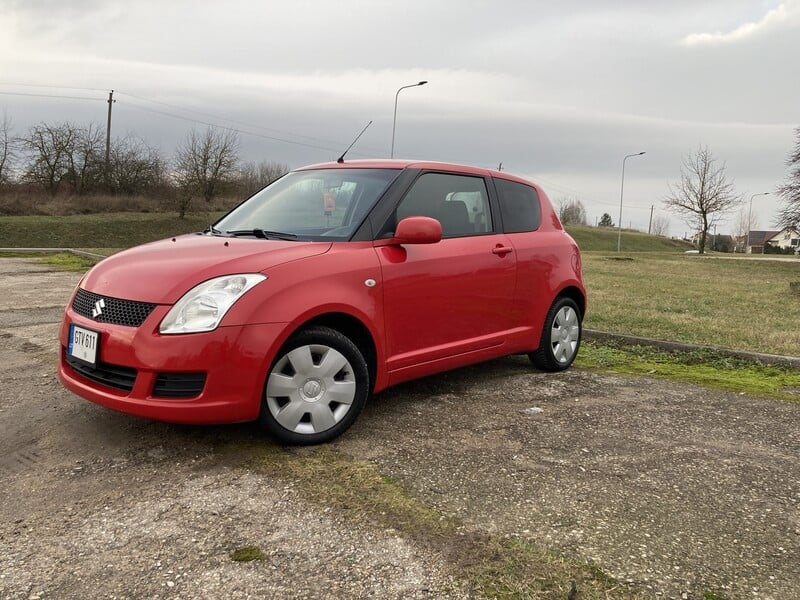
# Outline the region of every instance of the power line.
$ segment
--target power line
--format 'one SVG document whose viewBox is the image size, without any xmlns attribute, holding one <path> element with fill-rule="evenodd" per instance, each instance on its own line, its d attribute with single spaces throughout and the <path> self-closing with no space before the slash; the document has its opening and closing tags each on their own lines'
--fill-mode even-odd
<svg viewBox="0 0 800 600">
<path fill-rule="evenodd" d="M 66 86 L 50 85 L 32 84 L 9 82 L 0 82 L 0 85 L 22 87 L 44 88 L 55 89 L 66 89 L 90 91 L 105 92 L 109 91 L 106 89 L 92 88 L 84 87 Z"/>
<path fill-rule="evenodd" d="M 100 98 L 83 97 L 62 95 L 50 94 L 25 93 L 23 92 L 12 92 L 0 91 L 0 95 L 24 96 L 27 97 L 42 97 L 64 99 L 80 100 L 97 101 L 104 101 L 104 99 Z"/>
<path fill-rule="evenodd" d="M 128 92 L 116 90 L 116 93 L 140 100 L 183 111 L 244 126 L 250 128 L 273 132 L 292 136 L 318 142 L 333 144 L 338 144 L 341 142 L 326 139 L 313 137 L 276 129 L 228 118 L 217 114 L 209 113 L 148 98 Z"/>
<path fill-rule="evenodd" d="M 276 137 L 236 128 L 232 127 L 225 127 L 220 124 L 184 116 L 154 109 L 134 104 L 126 105 L 139 110 L 169 117 L 213 127 L 222 127 L 238 133 L 271 140 L 325 151 L 336 152 L 340 150 L 335 148 L 327 147 Z"/>
<path fill-rule="evenodd" d="M 171 112 L 163 111 L 139 105 L 135 102 L 130 102 L 125 105 L 139 110 L 212 127 L 226 128 L 241 134 L 329 152 L 338 153 L 341 149 L 342 145 L 338 142 L 330 140 L 319 140 L 337 147 L 312 144 L 276 136 L 273 136 L 237 128 L 230 127 L 217 123 L 185 116 Z M 269 130 L 270 129 L 225 118 L 220 116 L 184 108 L 133 94 L 117 90 L 117 92 L 133 98 L 199 114 L 253 128 Z M 0 95 L 4 95 L 78 100 L 105 101 L 105 98 L 94 98 L 90 97 L 26 92 L 16 92 L 0 91 Z M 0 82 L 0 85 L 16 85 L 28 87 L 63 89 L 73 89 L 91 91 L 108 91 L 95 88 L 88 88 L 65 86 L 50 86 L 31 84 L 20 84 L 4 82 Z M 319 139 L 288 132 L 281 132 L 297 137 L 312 140 Z M 362 155 L 357 152 L 352 153 L 356 155 Z"/>
</svg>

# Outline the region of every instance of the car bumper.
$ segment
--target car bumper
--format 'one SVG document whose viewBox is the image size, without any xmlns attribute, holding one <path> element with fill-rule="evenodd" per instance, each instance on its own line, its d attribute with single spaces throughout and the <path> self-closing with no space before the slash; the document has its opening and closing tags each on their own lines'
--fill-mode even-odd
<svg viewBox="0 0 800 600">
<path fill-rule="evenodd" d="M 98 323 L 80 316 L 68 309 L 60 330 L 60 356 L 58 374 L 64 386 L 79 396 L 111 409 L 146 418 L 167 422 L 193 424 L 229 423 L 254 420 L 258 417 L 266 374 L 280 343 L 285 324 L 259 324 L 218 328 L 214 331 L 194 334 L 160 335 L 156 328 L 168 307 L 158 307 L 139 328 L 134 328 Z M 70 323 L 100 332 L 97 370 L 69 363 L 66 351 Z M 184 383 L 191 381 L 188 389 Z"/>
</svg>

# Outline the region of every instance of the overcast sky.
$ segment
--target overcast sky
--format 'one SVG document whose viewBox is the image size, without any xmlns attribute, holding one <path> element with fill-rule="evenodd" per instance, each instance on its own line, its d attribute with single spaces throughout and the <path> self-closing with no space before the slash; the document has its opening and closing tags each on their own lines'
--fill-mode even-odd
<svg viewBox="0 0 800 600">
<path fill-rule="evenodd" d="M 428 79 L 429 84 L 400 92 L 394 156 L 460 162 L 503 169 L 537 180 L 556 203 L 568 196 L 582 200 L 592 222 L 607 211 L 617 223 L 623 156 L 646 150 L 646 154 L 626 162 L 623 225 L 647 230 L 651 204 L 660 215 L 669 184 L 679 179 L 681 158 L 704 144 L 725 164 L 747 206 L 751 194 L 772 191 L 752 203 L 760 228 L 770 228 L 779 202 L 773 191 L 787 176 L 786 162 L 800 121 L 800 0 L 530 1 L 408 0 L 404 2 L 295 0 L 283 2 L 159 0 L 0 0 L 0 113 L 5 110 L 18 134 L 40 121 L 105 124 L 108 90 L 115 89 L 112 134 L 133 133 L 170 154 L 191 128 L 211 123 L 240 129 L 242 159 L 283 161 L 292 167 L 334 159 L 371 119 L 373 123 L 350 153 L 353 158 L 389 156 L 395 93 L 400 86 Z M 672 217 L 670 235 L 682 235 L 689 228 Z"/>
</svg>

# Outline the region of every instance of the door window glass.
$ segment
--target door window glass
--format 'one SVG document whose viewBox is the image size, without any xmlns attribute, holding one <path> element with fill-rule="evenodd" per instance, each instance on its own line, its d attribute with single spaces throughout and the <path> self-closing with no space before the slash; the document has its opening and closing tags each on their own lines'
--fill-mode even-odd
<svg viewBox="0 0 800 600">
<path fill-rule="evenodd" d="M 411 216 L 425 216 L 437 219 L 441 223 L 443 238 L 468 236 L 493 232 L 492 222 L 485 180 L 480 177 L 435 173 L 427 173 L 420 176 L 397 207 L 395 224 L 404 218 Z"/>
</svg>

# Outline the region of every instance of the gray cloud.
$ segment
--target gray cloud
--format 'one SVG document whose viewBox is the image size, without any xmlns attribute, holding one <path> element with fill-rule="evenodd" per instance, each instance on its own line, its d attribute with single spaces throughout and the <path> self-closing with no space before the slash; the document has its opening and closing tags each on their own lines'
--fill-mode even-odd
<svg viewBox="0 0 800 600">
<path fill-rule="evenodd" d="M 668 182 L 677 178 L 681 155 L 705 143 L 728 167 L 742 194 L 774 189 L 785 177 L 784 160 L 792 144 L 800 86 L 791 59 L 800 55 L 800 0 L 753 2 L 734 0 L 703 2 L 578 1 L 569 3 L 465 1 L 383 3 L 349 0 L 334 3 L 310 0 L 289 3 L 215 2 L 27 1 L 0 1 L 0 102 L 20 130 L 43 120 L 105 121 L 105 89 L 118 90 L 114 114 L 114 133 L 134 132 L 170 152 L 193 124 L 176 116 L 235 126 L 243 131 L 242 146 L 247 158 L 280 160 L 295 165 L 333 158 L 371 118 L 374 122 L 354 150 L 357 155 L 388 155 L 394 94 L 400 85 L 428 78 L 429 86 L 403 91 L 399 101 L 397 148 L 402 155 L 505 167 L 543 180 L 553 195 L 578 195 L 596 212 L 609 212 L 618 200 L 621 159 L 629 152 L 648 151 L 626 175 L 626 202 L 637 226 L 645 226 L 650 207 L 665 195 Z M 31 92 L 91 97 L 87 101 L 7 95 Z M 765 225 L 776 201 L 766 196 L 763 206 Z M 89 89 L 65 91 L 57 85 Z"/>
</svg>

